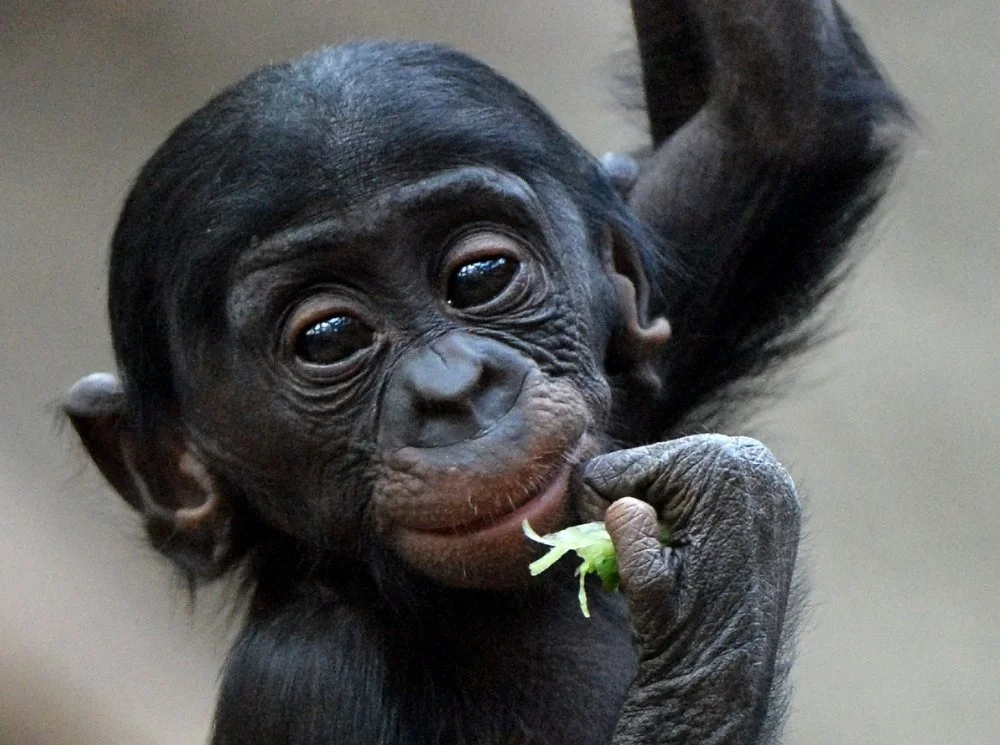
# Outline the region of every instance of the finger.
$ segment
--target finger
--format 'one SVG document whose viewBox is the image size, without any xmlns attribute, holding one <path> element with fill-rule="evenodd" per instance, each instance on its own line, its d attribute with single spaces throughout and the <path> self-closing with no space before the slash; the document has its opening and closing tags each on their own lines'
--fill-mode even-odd
<svg viewBox="0 0 1000 745">
<path fill-rule="evenodd" d="M 672 585 L 668 564 L 669 550 L 660 543 L 660 528 L 655 510 L 646 503 L 627 496 L 615 502 L 607 510 L 605 524 L 615 548 L 623 590 L 632 608 L 641 607 L 644 611 L 655 610 L 668 601 Z"/>
<path fill-rule="evenodd" d="M 611 501 L 627 496 L 640 495 L 656 461 L 649 447 L 642 447 L 621 451 L 596 457 L 584 464 L 581 473 L 582 483 L 607 500 Z"/>
</svg>

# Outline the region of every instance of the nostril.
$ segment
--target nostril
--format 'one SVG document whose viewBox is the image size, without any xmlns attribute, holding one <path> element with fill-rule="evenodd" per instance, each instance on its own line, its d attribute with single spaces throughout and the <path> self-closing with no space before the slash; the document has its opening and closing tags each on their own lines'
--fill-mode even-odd
<svg viewBox="0 0 1000 745">
<path fill-rule="evenodd" d="M 465 416 L 473 413 L 472 399 L 468 397 L 458 397 L 460 398 L 436 399 L 417 399 L 413 404 L 414 411 L 419 418 L 427 420 L 451 418 L 457 416 Z"/>
<path fill-rule="evenodd" d="M 482 367 L 481 371 L 475 386 L 475 393 L 480 394 L 487 391 L 497 383 L 500 376 L 498 371 L 492 366 L 488 365 Z"/>
<path fill-rule="evenodd" d="M 482 376 L 473 403 L 478 418 L 485 422 L 492 422 L 504 416 L 513 406 L 520 393 L 525 376 L 513 371 L 486 368 Z"/>
</svg>

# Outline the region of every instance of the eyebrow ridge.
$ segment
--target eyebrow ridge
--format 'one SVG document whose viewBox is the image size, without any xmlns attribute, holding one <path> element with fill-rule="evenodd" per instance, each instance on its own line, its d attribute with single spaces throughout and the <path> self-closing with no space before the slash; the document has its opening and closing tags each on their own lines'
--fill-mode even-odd
<svg viewBox="0 0 1000 745">
<path fill-rule="evenodd" d="M 516 204 L 534 206 L 538 204 L 538 197 L 525 180 L 511 173 L 490 168 L 471 166 L 453 169 L 416 181 L 392 187 L 361 204 L 351 208 L 341 214 L 282 229 L 268 236 L 258 239 L 238 261 L 241 274 L 250 273 L 287 259 L 299 247 L 307 247 L 319 241 L 336 243 L 365 230 L 358 225 L 376 225 L 395 217 L 426 209 L 463 197 L 479 193 Z"/>
</svg>

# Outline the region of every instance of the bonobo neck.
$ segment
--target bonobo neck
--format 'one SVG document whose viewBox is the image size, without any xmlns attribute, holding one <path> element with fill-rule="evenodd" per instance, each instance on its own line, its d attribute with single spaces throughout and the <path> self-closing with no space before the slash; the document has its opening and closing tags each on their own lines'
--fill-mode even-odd
<svg viewBox="0 0 1000 745">
<path fill-rule="evenodd" d="M 311 721 L 283 722 L 280 728 L 286 745 L 315 745 L 334 741 L 415 745 L 433 742 L 475 743 L 487 745 L 605 745 L 610 741 L 622 699 L 635 670 L 621 597 L 603 594 L 596 583 L 590 590 L 591 619 L 581 616 L 571 566 L 560 574 L 517 593 L 444 592 L 425 608 L 423 617 L 410 616 L 405 623 L 399 614 L 360 599 L 319 583 L 296 582 L 293 600 L 275 603 L 260 595 L 278 589 L 259 587 L 244 631 L 232 651 L 223 682 L 218 717 L 220 733 L 230 726 L 250 727 L 249 721 L 234 726 L 232 719 L 263 717 L 259 724 L 273 728 L 274 717 L 289 717 L 280 701 L 253 701 L 258 691 L 294 690 L 295 717 L 308 710 Z M 278 675 L 284 686 L 261 686 L 261 679 Z M 317 732 L 325 733 L 319 741 L 310 738 Z"/>
</svg>

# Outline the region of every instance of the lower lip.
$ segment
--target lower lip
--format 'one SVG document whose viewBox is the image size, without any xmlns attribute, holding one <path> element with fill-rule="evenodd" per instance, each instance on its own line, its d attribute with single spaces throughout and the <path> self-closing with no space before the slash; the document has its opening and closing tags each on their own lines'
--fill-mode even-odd
<svg viewBox="0 0 1000 745">
<path fill-rule="evenodd" d="M 555 477 L 538 493 L 526 502 L 510 512 L 498 516 L 494 519 L 488 519 L 444 530 L 436 531 L 411 531 L 423 536 L 458 541 L 465 539 L 490 542 L 494 539 L 513 531 L 520 533 L 522 524 L 526 520 L 534 529 L 546 531 L 552 517 L 561 515 L 565 507 L 567 491 L 572 468 L 572 464 L 567 464 L 557 471 Z"/>
</svg>

